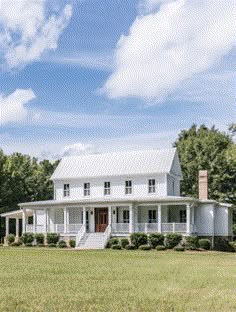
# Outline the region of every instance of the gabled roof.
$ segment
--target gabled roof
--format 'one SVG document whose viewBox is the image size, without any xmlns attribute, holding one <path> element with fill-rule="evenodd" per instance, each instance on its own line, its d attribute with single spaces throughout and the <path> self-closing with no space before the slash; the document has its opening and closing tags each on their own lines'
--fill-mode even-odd
<svg viewBox="0 0 236 312">
<path fill-rule="evenodd" d="M 62 159 L 51 178 L 53 180 L 72 179 L 119 176 L 128 176 L 148 174 L 149 175 L 161 173 L 171 173 L 173 165 L 176 161 L 175 168 L 180 172 L 175 172 L 175 175 L 181 177 L 181 171 L 176 149 L 172 147 L 171 149 L 155 150 L 136 151 L 113 153 L 96 154 L 66 157 Z"/>
</svg>

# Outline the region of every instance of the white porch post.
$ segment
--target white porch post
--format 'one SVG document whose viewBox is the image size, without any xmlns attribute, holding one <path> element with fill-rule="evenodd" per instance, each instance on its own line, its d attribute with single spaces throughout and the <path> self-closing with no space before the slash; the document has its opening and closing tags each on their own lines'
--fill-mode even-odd
<svg viewBox="0 0 236 312">
<path fill-rule="evenodd" d="M 162 222 L 161 218 L 162 220 L 161 211 L 161 205 L 158 205 L 158 232 L 161 233 L 162 232 L 161 225 L 161 220 Z"/>
<path fill-rule="evenodd" d="M 186 231 L 189 236 L 191 233 L 190 225 L 191 223 L 191 208 L 190 204 L 187 204 L 186 207 L 186 222 L 187 220 Z"/>
<path fill-rule="evenodd" d="M 133 228 L 134 220 L 133 206 L 132 203 L 129 207 L 129 233 L 133 233 L 134 231 L 134 226 Z"/>
<path fill-rule="evenodd" d="M 85 226 L 85 232 L 86 230 L 86 207 L 83 207 L 83 226 Z"/>
<path fill-rule="evenodd" d="M 22 215 L 22 232 L 25 233 L 26 233 L 26 208 L 23 208 Z"/>
<path fill-rule="evenodd" d="M 19 217 L 16 217 L 16 238 L 19 238 Z"/>
<path fill-rule="evenodd" d="M 112 207 L 110 206 L 108 206 L 108 225 L 111 225 L 112 221 Z"/>
<path fill-rule="evenodd" d="M 48 231 L 48 223 L 49 219 L 48 214 L 48 209 L 46 208 L 44 209 L 45 219 L 45 230 L 44 228 L 45 232 L 46 234 Z"/>
<path fill-rule="evenodd" d="M 6 217 L 5 221 L 6 223 L 6 236 L 10 235 L 9 234 L 9 217 Z"/>
<path fill-rule="evenodd" d="M 37 231 L 37 217 L 36 210 L 33 210 L 33 233 L 36 233 Z"/>
<path fill-rule="evenodd" d="M 67 233 L 67 207 L 64 207 L 64 233 Z"/>
</svg>

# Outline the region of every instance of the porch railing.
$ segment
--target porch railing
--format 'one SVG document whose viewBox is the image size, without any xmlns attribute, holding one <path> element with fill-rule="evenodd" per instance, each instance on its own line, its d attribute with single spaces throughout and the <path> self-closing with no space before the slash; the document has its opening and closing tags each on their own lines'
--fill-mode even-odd
<svg viewBox="0 0 236 312">
<path fill-rule="evenodd" d="M 173 232 L 174 233 L 186 233 L 187 231 L 187 224 L 185 223 L 162 223 L 161 225 L 161 229 L 163 233 Z"/>
<path fill-rule="evenodd" d="M 67 233 L 73 233 L 71 234 L 75 233 L 78 233 L 80 230 L 82 226 L 82 224 L 68 224 L 67 227 Z"/>
<path fill-rule="evenodd" d="M 135 232 L 142 232 L 146 233 L 153 232 L 158 232 L 158 223 L 139 223 L 135 224 Z"/>
<path fill-rule="evenodd" d="M 112 233 L 129 233 L 129 223 L 112 223 L 111 229 Z"/>
<path fill-rule="evenodd" d="M 187 231 L 187 224 L 185 223 L 162 223 L 161 226 L 161 232 L 164 233 L 186 233 Z M 135 224 L 134 225 L 134 232 L 138 232 L 151 233 L 158 232 L 158 223 L 137 223 Z M 113 223 L 111 229 L 114 234 L 120 233 L 122 234 L 129 233 L 129 223 Z"/>
</svg>

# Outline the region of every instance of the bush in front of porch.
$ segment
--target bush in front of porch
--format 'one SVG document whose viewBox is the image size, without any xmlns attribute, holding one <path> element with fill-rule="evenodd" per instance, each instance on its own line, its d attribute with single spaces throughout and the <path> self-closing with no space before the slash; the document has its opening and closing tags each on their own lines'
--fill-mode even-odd
<svg viewBox="0 0 236 312">
<path fill-rule="evenodd" d="M 45 237 L 43 233 L 37 233 L 34 235 L 37 245 L 43 245 L 44 243 Z"/>
<path fill-rule="evenodd" d="M 153 234 L 149 234 L 148 238 L 148 242 L 151 247 L 151 248 L 155 249 L 158 245 L 164 245 L 164 235 L 160 233 L 151 233 Z"/>
<path fill-rule="evenodd" d="M 138 248 L 142 245 L 147 245 L 148 241 L 148 237 L 147 234 L 143 233 L 132 233 L 130 236 L 131 243 L 137 248 Z"/>
<path fill-rule="evenodd" d="M 22 242 L 26 245 L 27 244 L 32 244 L 34 240 L 34 234 L 32 233 L 23 233 L 22 237 L 21 238 Z"/>
<path fill-rule="evenodd" d="M 57 244 L 59 240 L 60 236 L 60 234 L 56 233 L 47 233 L 47 243 L 48 245 L 53 244 Z"/>
<path fill-rule="evenodd" d="M 182 240 L 182 236 L 181 234 L 173 233 L 168 233 L 165 238 L 165 245 L 167 249 L 172 249 L 176 246 L 179 245 Z"/>
</svg>

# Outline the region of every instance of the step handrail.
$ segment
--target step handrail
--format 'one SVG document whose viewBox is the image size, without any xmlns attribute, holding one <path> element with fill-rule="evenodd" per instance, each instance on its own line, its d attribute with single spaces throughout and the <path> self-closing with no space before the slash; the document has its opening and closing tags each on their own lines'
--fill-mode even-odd
<svg viewBox="0 0 236 312">
<path fill-rule="evenodd" d="M 84 236 L 86 232 L 86 225 L 85 227 L 84 223 L 78 232 L 76 236 L 76 245 L 78 248 L 78 246 L 80 242 Z"/>
<path fill-rule="evenodd" d="M 110 238 L 111 234 L 111 224 L 109 224 L 106 229 L 104 233 L 103 232 L 104 240 L 104 247 L 106 247 L 107 242 Z"/>
</svg>

